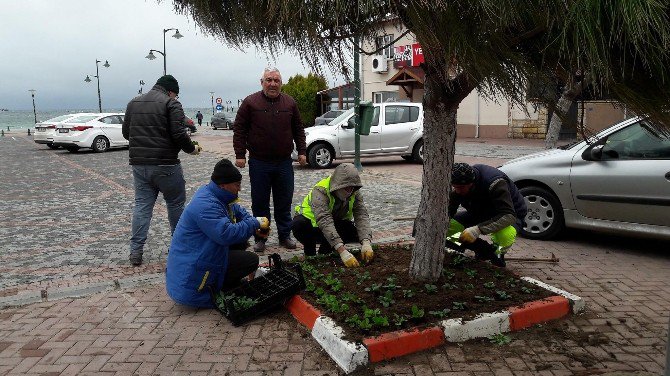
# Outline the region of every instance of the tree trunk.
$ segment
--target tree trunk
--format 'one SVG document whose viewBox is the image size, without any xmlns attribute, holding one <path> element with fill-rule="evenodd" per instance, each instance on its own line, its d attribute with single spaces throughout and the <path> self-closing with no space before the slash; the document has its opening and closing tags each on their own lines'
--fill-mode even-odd
<svg viewBox="0 0 670 376">
<path fill-rule="evenodd" d="M 556 105 L 547 132 L 545 140 L 545 149 L 551 149 L 555 148 L 558 140 L 563 123 L 563 119 L 567 118 L 568 113 L 572 104 L 575 100 L 577 96 L 581 95 L 584 80 L 577 83 L 572 82 L 564 88 L 563 92 Z"/>
<path fill-rule="evenodd" d="M 414 225 L 415 231 L 415 243 L 409 269 L 410 275 L 414 280 L 434 281 L 439 278 L 442 270 L 444 257 L 444 241 L 448 226 L 448 215 L 447 211 L 451 169 L 454 159 L 456 132 L 456 114 L 458 102 L 450 102 L 448 95 L 433 75 L 427 75 L 425 82 L 425 92 L 423 101 L 424 109 L 424 153 L 423 180 L 420 203 Z"/>
</svg>

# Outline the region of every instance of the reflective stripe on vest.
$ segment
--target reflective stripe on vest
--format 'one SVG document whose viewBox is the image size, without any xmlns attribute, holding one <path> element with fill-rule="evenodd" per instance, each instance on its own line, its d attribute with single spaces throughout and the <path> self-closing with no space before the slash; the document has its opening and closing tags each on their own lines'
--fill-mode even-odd
<svg viewBox="0 0 670 376">
<path fill-rule="evenodd" d="M 324 188 L 329 201 L 328 207 L 331 214 L 334 207 L 335 199 L 331 194 L 330 189 L 330 181 L 331 177 L 328 177 L 318 182 L 310 191 L 308 194 L 303 200 L 302 204 L 295 207 L 295 212 L 302 215 L 310 220 L 313 227 L 318 227 L 314 214 L 311 208 L 311 204 L 312 192 L 314 188 L 319 187 Z M 355 200 L 355 194 L 353 194 L 349 199 L 348 211 L 345 218 L 351 220 L 353 217 L 353 207 Z"/>
</svg>

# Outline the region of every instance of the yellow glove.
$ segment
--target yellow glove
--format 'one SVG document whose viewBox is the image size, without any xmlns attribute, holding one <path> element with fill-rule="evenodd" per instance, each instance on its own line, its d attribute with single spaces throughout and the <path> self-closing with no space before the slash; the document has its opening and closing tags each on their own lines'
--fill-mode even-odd
<svg viewBox="0 0 670 376">
<path fill-rule="evenodd" d="M 373 260 L 374 254 L 373 250 L 371 246 L 370 240 L 366 239 L 362 240 L 361 255 L 362 261 L 363 261 L 367 263 Z"/>
<path fill-rule="evenodd" d="M 256 217 L 256 219 L 259 223 L 261 231 L 262 230 L 269 230 L 270 228 L 270 222 L 268 218 L 266 217 Z"/>
<path fill-rule="evenodd" d="M 340 253 L 341 260 L 342 260 L 346 267 L 359 267 L 360 265 L 358 261 L 349 251 L 345 250 L 344 251 Z"/>
<path fill-rule="evenodd" d="M 188 154 L 194 155 L 197 155 L 203 150 L 201 146 L 198 145 L 194 145 L 195 147 L 194 151 Z"/>
<path fill-rule="evenodd" d="M 467 228 L 462 232 L 459 240 L 466 243 L 473 243 L 481 234 L 481 232 L 478 226 L 473 226 L 468 228 Z"/>
</svg>

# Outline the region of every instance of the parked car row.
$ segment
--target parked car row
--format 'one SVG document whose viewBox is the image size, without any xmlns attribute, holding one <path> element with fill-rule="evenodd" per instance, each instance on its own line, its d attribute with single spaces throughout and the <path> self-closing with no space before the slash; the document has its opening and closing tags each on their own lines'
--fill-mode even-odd
<svg viewBox="0 0 670 376">
<path fill-rule="evenodd" d="M 423 163 L 423 108 L 421 103 L 411 103 L 378 103 L 374 105 L 374 114 L 369 135 L 360 135 L 360 157 L 394 155 L 400 156 L 405 160 Z M 307 151 L 306 156 L 310 166 L 316 168 L 329 168 L 335 159 L 353 157 L 355 153 L 355 132 L 354 109 L 349 109 L 325 125 L 316 126 L 305 129 Z M 292 155 L 294 160 L 298 159 L 295 148 Z"/>
<path fill-rule="evenodd" d="M 75 114 L 64 115 L 36 124 L 35 128 L 34 141 L 39 144 L 45 144 L 50 148 L 55 149 L 62 147 L 71 152 L 75 152 L 82 148 L 89 148 L 97 152 L 104 152 L 111 148 L 128 146 L 128 141 L 123 138 L 121 128 L 125 113 L 77 113 Z"/>
</svg>

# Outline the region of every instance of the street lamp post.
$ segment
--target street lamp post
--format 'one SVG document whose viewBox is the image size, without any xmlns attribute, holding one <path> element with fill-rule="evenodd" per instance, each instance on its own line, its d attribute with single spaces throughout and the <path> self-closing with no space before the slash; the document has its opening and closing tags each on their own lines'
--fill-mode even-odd
<svg viewBox="0 0 670 376">
<path fill-rule="evenodd" d="M 96 59 L 96 75 L 94 76 L 97 80 L 97 90 L 99 105 L 99 112 L 102 113 L 101 98 L 100 86 L 99 73 L 99 65 L 98 65 L 101 61 Z M 84 81 L 88 83 L 89 82 L 91 82 L 89 75 L 87 75 Z M 106 59 L 104 66 L 106 68 L 110 67 L 110 65 Z"/>
<path fill-rule="evenodd" d="M 175 34 L 171 36 L 177 39 L 179 39 L 183 37 L 183 35 L 179 33 L 179 30 L 175 28 L 171 28 L 167 29 L 163 29 L 163 44 L 164 48 L 163 51 L 152 49 L 150 49 L 149 53 L 146 57 L 147 59 L 152 60 L 156 59 L 155 54 L 154 56 L 153 52 L 157 52 L 161 54 L 163 57 L 164 68 L 163 75 L 166 75 L 166 34 L 168 31 L 175 30 Z"/>
<path fill-rule="evenodd" d="M 214 114 L 214 97 L 213 99 L 214 92 L 210 92 L 211 98 L 212 114 L 213 116 Z"/>
<path fill-rule="evenodd" d="M 36 114 L 35 99 L 35 94 L 36 90 L 34 89 L 29 89 L 29 92 L 31 92 L 33 108 L 34 112 L 34 117 L 35 125 L 37 122 Z"/>
</svg>

